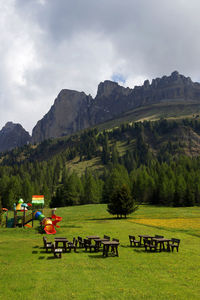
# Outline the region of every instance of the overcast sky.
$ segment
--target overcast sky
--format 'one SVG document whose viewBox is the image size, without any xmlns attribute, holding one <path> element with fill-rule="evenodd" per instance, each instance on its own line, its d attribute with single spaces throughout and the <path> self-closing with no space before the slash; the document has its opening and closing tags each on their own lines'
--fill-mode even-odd
<svg viewBox="0 0 200 300">
<path fill-rule="evenodd" d="M 61 89 L 67 88 L 82 91 L 95 97 L 99 82 L 108 79 L 117 81 L 122 85 L 131 87 L 142 84 L 145 79 L 151 79 L 165 75 L 170 75 L 172 71 L 176 70 L 195 81 L 200 81 L 200 0 L 194 0 L 0 0 L 0 130 L 8 120 L 20 124 L 31 133 L 32 129 L 41 118 L 47 113 Z"/>
</svg>

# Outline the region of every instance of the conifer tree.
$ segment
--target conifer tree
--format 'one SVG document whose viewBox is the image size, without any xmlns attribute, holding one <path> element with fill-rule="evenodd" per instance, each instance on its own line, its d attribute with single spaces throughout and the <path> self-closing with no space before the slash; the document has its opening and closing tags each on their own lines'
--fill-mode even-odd
<svg viewBox="0 0 200 300">
<path fill-rule="evenodd" d="M 108 212 L 113 215 L 118 215 L 116 216 L 122 218 L 123 215 L 126 218 L 128 214 L 130 214 L 136 210 L 137 209 L 137 205 L 136 207 L 133 197 L 131 195 L 129 187 L 125 184 L 124 184 L 121 186 L 116 188 L 113 192 L 110 198 L 110 202 L 107 207 Z"/>
<path fill-rule="evenodd" d="M 84 185 L 83 189 L 84 189 L 82 200 L 82 204 L 91 203 L 99 203 L 101 198 L 100 194 L 99 196 L 99 191 L 98 180 L 96 180 L 95 176 L 87 169 L 86 168 L 85 176 L 84 181 L 83 179 Z"/>
</svg>

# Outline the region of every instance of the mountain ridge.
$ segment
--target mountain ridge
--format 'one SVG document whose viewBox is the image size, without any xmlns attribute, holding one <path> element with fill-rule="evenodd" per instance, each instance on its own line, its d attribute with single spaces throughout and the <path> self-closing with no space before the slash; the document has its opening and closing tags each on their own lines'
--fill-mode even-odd
<svg viewBox="0 0 200 300">
<path fill-rule="evenodd" d="M 33 129 L 32 140 L 34 142 L 40 142 L 46 138 L 52 138 L 74 133 L 77 131 L 91 127 L 117 117 L 124 113 L 141 106 L 154 104 L 169 100 L 178 99 L 183 99 L 183 101 L 195 100 L 200 102 L 200 83 L 194 82 L 190 78 L 180 74 L 175 70 L 171 75 L 153 79 L 151 83 L 147 79 L 142 86 L 135 86 L 133 89 L 121 86 L 117 83 L 109 80 L 106 80 L 98 85 L 97 93 L 95 98 L 82 92 L 76 92 L 76 106 L 74 106 L 73 97 L 70 98 L 70 94 L 69 90 L 62 90 L 64 91 L 69 91 L 62 96 L 62 101 L 68 104 L 68 108 L 64 108 L 59 101 L 60 95 L 56 98 L 54 104 L 49 111 L 36 125 Z M 59 119 L 59 124 L 55 135 L 55 127 L 58 125 L 51 122 L 55 119 Z M 63 117 L 64 114 L 68 119 Z M 47 119 L 51 116 L 50 120 Z"/>
<path fill-rule="evenodd" d="M 141 120 L 152 120 L 156 106 L 157 111 L 155 116 L 159 116 L 159 110 L 163 113 L 162 117 L 166 116 L 164 105 L 172 106 L 179 101 L 179 105 L 175 110 L 177 115 L 179 114 L 178 109 L 180 109 L 180 116 L 182 114 L 180 107 L 186 105 L 191 109 L 190 116 L 193 112 L 198 115 L 200 111 L 199 103 L 200 105 L 200 83 L 192 81 L 190 77 L 186 77 L 175 71 L 168 76 L 152 79 L 151 84 L 149 80 L 145 80 L 143 85 L 132 88 L 120 86 L 117 82 L 107 80 L 99 83 L 96 96 L 94 98 L 90 95 L 75 90 L 63 89 L 59 93 L 50 109 L 41 120 L 39 120 L 33 129 L 31 139 L 29 135 L 25 141 L 24 139 L 24 144 L 31 141 L 31 143 L 39 143 L 50 138 L 56 138 L 75 133 L 79 131 L 99 125 L 114 120 L 123 119 L 123 115 L 129 115 L 128 121 Z M 2 143 L 0 139 L 0 151 L 4 151 L 12 149 L 17 146 L 21 146 L 21 143 L 17 144 L 15 140 L 12 144 L 6 145 L 5 140 L 3 149 L 1 146 Z M 197 105 L 195 107 L 189 106 L 192 101 Z M 146 109 L 144 116 L 141 112 Z M 134 113 L 131 115 L 131 110 Z"/>
</svg>

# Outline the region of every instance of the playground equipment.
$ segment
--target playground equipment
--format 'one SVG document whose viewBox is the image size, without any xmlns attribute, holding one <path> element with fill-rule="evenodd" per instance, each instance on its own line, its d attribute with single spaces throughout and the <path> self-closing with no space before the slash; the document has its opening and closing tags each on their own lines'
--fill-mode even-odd
<svg viewBox="0 0 200 300">
<path fill-rule="evenodd" d="M 19 199 L 18 204 L 16 206 L 16 211 L 22 211 L 22 213 L 25 209 L 27 211 L 28 204 L 24 203 L 23 199 Z"/>
<path fill-rule="evenodd" d="M 28 204 L 24 203 L 23 199 L 20 199 L 17 204 L 14 205 L 14 218 L 8 219 L 8 217 L 6 223 L 7 227 L 18 227 L 16 226 L 22 227 L 26 226 L 27 227 L 33 227 L 33 221 L 36 220 L 40 221 L 41 226 L 44 231 L 48 234 L 55 234 L 56 232 L 55 227 L 61 227 L 56 224 L 62 220 L 62 217 L 56 216 L 55 214 L 55 210 L 56 209 L 52 210 L 52 216 L 50 217 L 45 217 L 40 209 L 33 209 L 33 205 L 44 205 L 44 196 L 37 195 L 33 195 L 32 200 L 32 204 L 28 203 Z M 28 223 L 32 222 L 32 226 Z M 34 198 L 35 200 L 34 202 L 33 200 Z M 31 213 L 30 211 L 31 208 Z"/>
<path fill-rule="evenodd" d="M 7 224 L 8 216 L 8 209 L 6 208 L 2 208 L 0 211 L 0 223 L 3 227 L 3 225 Z"/>
<path fill-rule="evenodd" d="M 58 227 L 60 227 L 55 224 L 63 219 L 62 218 L 54 215 L 55 219 L 53 221 L 49 218 L 47 218 L 41 213 L 43 212 L 37 211 L 35 214 L 35 219 L 39 220 L 41 223 L 45 232 L 48 234 L 55 234 L 56 232 L 56 231 L 54 226 Z"/>
</svg>

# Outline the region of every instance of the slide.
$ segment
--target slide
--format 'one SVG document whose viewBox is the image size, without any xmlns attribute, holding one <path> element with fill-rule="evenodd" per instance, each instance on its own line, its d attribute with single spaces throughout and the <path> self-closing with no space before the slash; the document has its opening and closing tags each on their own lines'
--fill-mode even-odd
<svg viewBox="0 0 200 300">
<path fill-rule="evenodd" d="M 52 215 L 51 219 L 52 217 L 52 224 L 56 226 L 58 228 L 59 228 L 61 227 L 56 224 L 61 221 L 62 221 L 62 217 L 56 216 L 55 214 L 53 215 Z"/>
<path fill-rule="evenodd" d="M 56 215 L 52 216 L 53 221 L 49 218 L 47 218 L 41 213 L 43 212 L 37 211 L 33 213 L 35 214 L 34 215 L 35 219 L 40 221 L 44 227 L 44 231 L 48 234 L 55 234 L 56 232 L 55 227 L 53 226 L 60 227 L 57 225 L 56 224 L 62 220 L 62 218 L 57 216 Z"/>
</svg>

